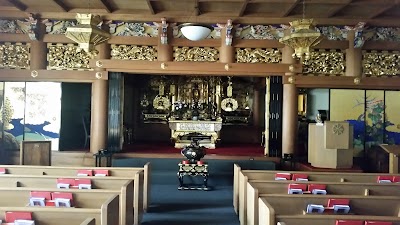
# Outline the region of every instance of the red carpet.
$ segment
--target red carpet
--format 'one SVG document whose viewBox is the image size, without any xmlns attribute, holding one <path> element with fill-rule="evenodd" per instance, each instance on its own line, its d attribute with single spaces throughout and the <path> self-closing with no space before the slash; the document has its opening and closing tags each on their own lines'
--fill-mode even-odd
<svg viewBox="0 0 400 225">
<path fill-rule="evenodd" d="M 238 156 L 264 156 L 264 151 L 263 147 L 258 144 L 224 144 L 226 145 L 221 144 L 214 149 L 207 149 L 207 155 L 215 155 Z M 166 154 L 173 154 L 180 153 L 181 149 L 174 148 L 173 144 L 169 143 L 134 143 L 136 144 L 125 145 L 123 149 L 122 153 L 135 153 Z"/>
</svg>

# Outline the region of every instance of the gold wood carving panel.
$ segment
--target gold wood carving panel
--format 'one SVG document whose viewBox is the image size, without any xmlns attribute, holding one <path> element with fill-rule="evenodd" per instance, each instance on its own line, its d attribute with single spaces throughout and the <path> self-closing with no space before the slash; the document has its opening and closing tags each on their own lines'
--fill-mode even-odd
<svg viewBox="0 0 400 225">
<path fill-rule="evenodd" d="M 128 45 L 118 45 L 115 44 L 111 45 L 111 59 L 134 60 L 156 61 L 157 59 L 157 51 L 156 47 L 152 46 L 148 46 Z"/>
<path fill-rule="evenodd" d="M 280 63 L 282 60 L 282 54 L 280 50 L 271 48 L 267 49 L 261 48 L 236 48 L 236 62 L 241 63 Z"/>
<path fill-rule="evenodd" d="M 15 69 L 29 69 L 30 67 L 30 44 L 28 43 L 4 43 L 0 44 L 0 68 Z"/>
<path fill-rule="evenodd" d="M 47 48 L 48 48 L 47 59 L 48 62 L 47 69 L 52 70 L 90 70 L 89 61 L 90 59 L 94 59 L 96 55 L 97 55 L 95 51 L 88 53 L 78 47 L 78 45 L 72 44 L 56 44 L 48 43 Z"/>
<path fill-rule="evenodd" d="M 373 51 L 363 51 L 363 58 L 362 62 L 363 66 L 363 72 L 367 77 L 378 76 L 376 77 L 383 76 L 396 76 L 400 75 L 400 53 L 397 51 L 379 51 L 381 52 Z"/>
<path fill-rule="evenodd" d="M 189 61 L 210 62 L 215 62 L 219 60 L 219 52 L 216 48 L 212 47 L 174 47 L 174 61 Z"/>
<path fill-rule="evenodd" d="M 339 50 L 331 49 L 332 50 L 318 49 L 320 50 L 311 52 L 311 56 L 309 60 L 305 60 L 303 63 L 303 73 L 308 75 L 312 74 L 319 75 L 344 75 L 345 71 L 345 55 L 343 51 Z"/>
</svg>

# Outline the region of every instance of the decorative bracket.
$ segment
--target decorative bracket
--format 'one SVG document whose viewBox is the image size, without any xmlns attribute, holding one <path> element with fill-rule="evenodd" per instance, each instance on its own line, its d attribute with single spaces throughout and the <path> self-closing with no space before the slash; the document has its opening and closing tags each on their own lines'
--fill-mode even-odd
<svg viewBox="0 0 400 225">
<path fill-rule="evenodd" d="M 166 21 L 165 17 L 160 20 L 162 21 L 161 24 L 157 23 L 156 23 L 158 27 L 162 27 L 161 28 L 160 36 L 161 44 L 166 45 L 168 44 L 167 29 L 169 25 Z"/>
<path fill-rule="evenodd" d="M 353 31 L 355 32 L 354 43 L 354 48 L 360 48 L 364 45 L 365 41 L 362 35 L 362 33 L 366 24 L 365 22 L 359 22 L 356 26 L 352 27 L 353 26 L 345 26 L 345 29 L 348 31 Z"/>
<path fill-rule="evenodd" d="M 225 45 L 227 46 L 231 46 L 232 44 L 232 40 L 233 36 L 232 32 L 233 28 L 232 21 L 231 19 L 228 19 L 227 24 L 218 24 L 216 25 L 220 28 L 225 28 L 226 35 L 225 36 Z"/>
</svg>

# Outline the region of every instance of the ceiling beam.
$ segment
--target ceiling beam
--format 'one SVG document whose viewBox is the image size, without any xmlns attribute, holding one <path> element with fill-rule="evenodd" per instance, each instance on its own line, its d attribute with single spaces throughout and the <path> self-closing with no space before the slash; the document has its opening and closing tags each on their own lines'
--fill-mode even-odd
<svg viewBox="0 0 400 225">
<path fill-rule="evenodd" d="M 149 10 L 153 16 L 155 13 L 155 11 L 152 5 L 150 0 L 146 0 Z M 103 1 L 105 0 L 101 0 Z"/>
<path fill-rule="evenodd" d="M 68 12 L 70 9 L 62 2 L 64 1 L 58 0 L 53 0 L 64 12 Z"/>
<path fill-rule="evenodd" d="M 195 16 L 199 16 L 201 13 L 200 9 L 199 8 L 199 1 L 198 0 L 194 0 L 194 10 L 195 10 L 194 14 Z"/>
<path fill-rule="evenodd" d="M 353 0 L 348 0 L 348 2 L 344 4 L 339 7 L 338 6 L 336 10 L 332 10 L 331 13 L 326 15 L 327 18 L 333 17 L 334 16 L 343 9 L 349 5 L 352 1 Z"/>
<path fill-rule="evenodd" d="M 261 24 L 287 24 L 297 18 L 302 18 L 300 17 L 272 17 L 268 14 L 262 13 L 253 14 L 248 16 L 241 17 L 237 17 L 237 12 L 227 13 L 207 13 L 203 14 L 197 18 L 193 16 L 188 19 L 187 14 L 181 11 L 177 11 L 166 13 L 162 12 L 152 15 L 148 11 L 138 10 L 133 10 L 130 12 L 115 10 L 113 14 L 107 13 L 97 13 L 105 20 L 132 21 L 144 22 L 153 21 L 158 21 L 163 17 L 168 18 L 168 23 L 195 22 L 199 23 L 199 22 L 211 24 L 214 23 L 225 23 L 230 18 L 234 24 L 256 25 Z M 376 18 L 372 19 L 364 18 L 341 18 L 337 17 L 331 18 L 325 18 L 315 17 L 314 19 L 318 21 L 318 25 L 322 26 L 337 25 L 335 26 L 346 25 L 356 25 L 361 21 L 366 22 L 370 26 L 383 26 L 387 27 L 389 26 L 400 27 L 400 20 L 389 18 Z M 49 12 L 43 12 L 37 14 L 43 19 L 47 18 L 52 19 L 75 19 L 76 15 L 77 14 L 71 11 L 65 13 Z M 17 18 L 26 17 L 26 12 L 20 11 L 0 10 L 0 14 L 2 18 Z"/>
<path fill-rule="evenodd" d="M 245 0 L 243 3 L 238 15 L 238 17 L 242 17 L 243 16 L 247 6 L 249 2 L 249 0 Z"/>
<path fill-rule="evenodd" d="M 287 17 L 296 6 L 298 3 L 299 5 L 300 0 L 296 0 L 281 16 L 283 17 Z"/>
<path fill-rule="evenodd" d="M 7 2 L 8 2 L 19 10 L 21 11 L 25 11 L 27 8 L 27 6 L 18 0 L 7 0 Z"/>
<path fill-rule="evenodd" d="M 109 1 L 104 0 L 100 0 L 100 1 L 102 4 L 104 8 L 107 12 L 108 13 L 112 13 L 113 11 L 112 7 L 111 6 L 108 2 Z"/>
<path fill-rule="evenodd" d="M 371 14 L 368 18 L 370 19 L 375 18 L 387 11 L 391 9 L 396 5 L 398 4 L 389 4 L 387 5 L 381 9 L 376 11 L 375 13 Z"/>
</svg>

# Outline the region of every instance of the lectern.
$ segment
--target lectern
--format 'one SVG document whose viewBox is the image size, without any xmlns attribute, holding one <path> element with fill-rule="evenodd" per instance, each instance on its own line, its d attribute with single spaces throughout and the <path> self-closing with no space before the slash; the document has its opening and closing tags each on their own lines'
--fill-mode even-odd
<svg viewBox="0 0 400 225">
<path fill-rule="evenodd" d="M 308 153 L 308 162 L 314 167 L 338 169 L 336 168 L 351 168 L 353 165 L 353 126 L 345 121 L 326 121 L 322 124 L 309 124 Z"/>
<path fill-rule="evenodd" d="M 47 166 L 51 166 L 51 141 L 22 141 L 21 145 L 20 156 L 20 164 L 23 165 L 34 165 Z"/>
</svg>

